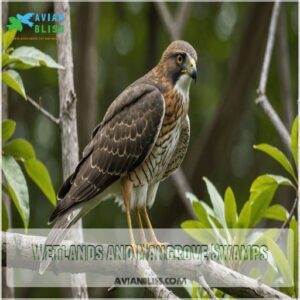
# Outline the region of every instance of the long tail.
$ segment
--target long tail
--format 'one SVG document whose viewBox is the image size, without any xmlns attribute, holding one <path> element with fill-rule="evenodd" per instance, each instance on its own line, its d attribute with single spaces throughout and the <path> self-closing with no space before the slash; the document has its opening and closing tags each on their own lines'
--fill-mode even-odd
<svg viewBox="0 0 300 300">
<path fill-rule="evenodd" d="M 63 214 L 64 215 L 59 216 L 48 236 L 46 240 L 45 245 L 60 245 L 66 236 L 68 232 L 70 227 L 74 224 L 81 218 L 82 214 L 82 207 L 73 207 L 75 208 L 71 209 Z M 52 260 L 50 257 L 46 259 L 40 262 L 39 274 L 43 274 L 50 264 Z"/>
</svg>

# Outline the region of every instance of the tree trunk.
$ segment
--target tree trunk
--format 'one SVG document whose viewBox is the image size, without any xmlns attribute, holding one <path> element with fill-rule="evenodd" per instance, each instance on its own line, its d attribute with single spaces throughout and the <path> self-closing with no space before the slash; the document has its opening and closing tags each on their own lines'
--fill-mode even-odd
<svg viewBox="0 0 300 300">
<path fill-rule="evenodd" d="M 85 146 L 89 141 L 93 129 L 97 123 L 98 102 L 97 99 L 98 66 L 97 43 L 97 38 L 99 14 L 99 3 L 87 3 L 81 2 L 79 6 L 80 17 L 85 20 L 85 27 L 78 23 L 77 30 L 78 34 L 77 49 L 77 63 L 75 67 L 76 83 L 76 87 L 78 99 L 78 124 L 79 142 L 80 150 L 83 150 Z"/>
<path fill-rule="evenodd" d="M 59 2 L 55 4 L 55 13 L 64 13 L 64 33 L 57 34 L 58 62 L 66 68 L 58 71 L 59 79 L 60 112 L 61 118 L 61 136 L 62 152 L 63 174 L 65 180 L 75 169 L 79 161 L 79 156 L 76 113 L 76 96 L 74 86 L 73 66 L 72 43 L 70 17 L 70 8 L 68 2 Z M 73 298 L 88 299 L 86 277 L 84 273 L 82 274 L 72 274 L 71 279 Z M 78 229 L 76 236 L 67 236 L 78 241 L 83 241 L 82 224 L 81 219 L 72 227 Z"/>
</svg>

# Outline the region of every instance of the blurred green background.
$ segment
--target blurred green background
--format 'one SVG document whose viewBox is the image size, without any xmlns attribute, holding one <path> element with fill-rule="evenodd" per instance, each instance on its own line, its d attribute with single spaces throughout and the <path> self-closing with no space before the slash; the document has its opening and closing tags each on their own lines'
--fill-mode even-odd
<svg viewBox="0 0 300 300">
<path fill-rule="evenodd" d="M 198 53 L 198 79 L 196 84 L 192 84 L 190 92 L 191 143 L 182 168 L 192 189 L 199 199 L 208 199 L 201 176 L 209 177 L 222 194 L 228 185 L 233 188 L 240 204 L 247 200 L 251 183 L 256 176 L 262 173 L 279 173 L 280 167 L 274 162 L 252 148 L 255 143 L 267 142 L 285 151 L 284 146 L 264 113 L 254 102 L 260 74 L 272 7 L 272 3 L 191 3 L 181 38 L 191 43 Z M 162 52 L 171 40 L 154 3 L 71 3 L 71 12 L 75 83 L 75 87 L 78 97 L 78 127 L 81 150 L 87 142 L 92 130 L 101 120 L 108 106 L 123 89 L 156 65 Z M 279 25 L 282 31 L 276 38 L 267 90 L 269 99 L 289 130 L 297 111 L 298 23 L 297 3 L 283 3 Z M 8 91 L 9 118 L 17 120 L 16 137 L 27 138 L 34 146 L 38 158 L 46 164 L 57 192 L 62 182 L 60 133 L 58 128 L 14 92 Z M 179 227 L 181 222 L 189 218 L 189 212 L 177 192 L 172 179 L 167 179 L 160 187 L 155 204 L 150 212 L 154 227 Z M 58 116 L 59 103 L 57 70 L 38 68 L 27 71 L 20 71 L 28 95 L 39 102 L 54 115 Z M 126 227 L 126 218 L 112 201 L 101 204 L 82 220 L 85 228 Z M 34 184 L 28 181 L 30 197 L 30 228 L 47 227 L 47 220 L 53 208 Z M 90 289 L 90 297 L 135 297 L 152 296 L 144 289 L 116 289 L 109 292 L 105 289 Z M 9 16 L 29 12 L 53 12 L 53 3 L 9 3 Z M 282 55 L 279 45 L 280 38 L 287 42 L 291 82 L 291 103 L 283 89 Z M 52 297 L 68 296 L 69 289 L 31 289 L 16 289 L 16 297 Z M 30 45 L 43 51 L 56 59 L 56 41 L 15 41 L 13 46 Z M 289 208 L 293 201 L 287 192 L 278 192 L 277 197 L 279 202 Z M 22 227 L 21 220 L 13 206 L 13 227 Z M 168 3 L 171 11 L 175 16 L 179 3 Z M 22 36 L 27 35 L 25 26 Z M 182 290 L 182 297 L 187 295 Z"/>
</svg>

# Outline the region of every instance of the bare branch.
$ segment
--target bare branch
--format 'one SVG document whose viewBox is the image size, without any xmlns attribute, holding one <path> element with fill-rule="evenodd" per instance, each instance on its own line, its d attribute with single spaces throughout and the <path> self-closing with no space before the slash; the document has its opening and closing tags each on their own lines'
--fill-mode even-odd
<svg viewBox="0 0 300 300">
<path fill-rule="evenodd" d="M 173 182 L 177 193 L 180 197 L 187 210 L 192 217 L 195 217 L 195 215 L 191 206 L 191 204 L 189 200 L 187 199 L 186 194 L 187 192 L 191 192 L 192 194 L 192 189 L 182 169 L 180 167 L 176 172 L 171 175 L 171 178 Z"/>
<path fill-rule="evenodd" d="M 177 9 L 176 17 L 175 19 L 177 27 L 176 25 L 176 28 L 178 37 L 179 39 L 182 35 L 182 32 L 186 23 L 190 10 L 191 4 L 193 3 L 184 1 L 180 3 L 178 8 Z"/>
<path fill-rule="evenodd" d="M 281 2 L 277 1 L 274 3 L 269 30 L 267 44 L 265 52 L 263 65 L 260 78 L 259 87 L 257 92 L 258 96 L 255 101 L 255 102 L 261 106 L 266 114 L 269 118 L 274 127 L 277 131 L 280 137 L 287 148 L 290 149 L 290 137 L 288 132 L 286 128 L 278 115 L 272 106 L 266 95 L 266 87 L 268 76 L 270 63 L 272 55 L 274 45 L 275 35 L 279 17 L 280 7 L 280 3 Z"/>
<path fill-rule="evenodd" d="M 276 112 L 270 103 L 266 95 L 260 95 L 256 98 L 255 102 L 260 105 L 266 114 L 269 118 L 274 127 L 277 131 L 282 140 L 287 148 L 289 149 L 290 147 L 290 138 L 289 133 Z"/>
<path fill-rule="evenodd" d="M 33 106 L 46 117 L 51 121 L 57 125 L 61 124 L 60 123 L 60 119 L 55 117 L 45 109 L 38 103 L 30 97 L 28 95 L 26 98 L 27 102 L 31 104 Z"/>
<path fill-rule="evenodd" d="M 280 9 L 280 1 L 276 1 L 273 8 L 270 26 L 269 27 L 268 39 L 265 53 L 263 65 L 261 74 L 260 78 L 259 89 L 259 93 L 264 94 L 265 94 L 266 90 L 266 86 L 268 77 L 270 63 L 272 55 L 274 44 L 275 36 L 278 20 Z"/>
<path fill-rule="evenodd" d="M 170 12 L 166 3 L 164 2 L 155 2 L 156 7 L 161 18 L 171 38 L 171 40 L 175 40 L 180 39 L 182 32 L 183 29 L 187 19 L 190 9 L 191 3 L 189 2 L 184 1 L 184 2 L 178 4 L 175 20 L 172 16 Z"/>
<path fill-rule="evenodd" d="M 199 282 L 199 273 L 205 278 L 208 285 L 212 286 L 211 282 L 218 282 L 218 289 L 234 297 L 259 298 L 278 298 L 291 299 L 290 297 L 254 279 L 248 277 L 215 262 L 211 260 L 195 261 L 179 261 L 175 264 L 166 264 L 162 261 L 158 260 L 148 262 L 155 273 L 167 276 L 176 276 L 182 278 L 186 278 L 193 281 Z M 28 269 L 37 270 L 39 266 L 39 262 L 32 259 L 32 247 L 38 247 L 45 243 L 45 237 L 2 232 L 2 263 L 6 266 L 6 254 L 9 253 L 10 261 L 10 267 L 23 268 Z M 48 269 L 53 271 L 58 274 L 62 272 L 91 272 L 91 273 L 111 275 L 124 272 L 134 274 L 137 272 L 137 266 L 134 260 L 130 263 L 129 261 L 118 261 L 114 264 L 110 263 L 101 263 L 101 269 L 95 261 L 81 261 L 73 261 L 71 264 L 65 261 L 53 262 Z M 81 243 L 70 241 L 64 241 L 63 244 L 66 250 L 72 245 Z M 104 257 L 107 256 L 108 245 L 102 245 L 103 253 Z M 153 275 L 151 271 L 147 270 L 148 274 Z M 144 272 L 140 269 L 139 272 Z"/>
<path fill-rule="evenodd" d="M 156 7 L 161 18 L 172 40 L 176 40 L 179 38 L 175 29 L 174 22 L 170 12 L 165 2 L 155 2 Z"/>
</svg>

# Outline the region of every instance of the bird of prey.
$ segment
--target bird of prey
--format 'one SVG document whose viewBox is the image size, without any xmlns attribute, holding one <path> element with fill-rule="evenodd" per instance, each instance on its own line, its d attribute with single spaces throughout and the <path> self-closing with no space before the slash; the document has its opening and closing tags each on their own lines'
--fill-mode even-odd
<svg viewBox="0 0 300 300">
<path fill-rule="evenodd" d="M 152 235 L 151 243 L 159 244 L 152 227 L 147 211 L 154 203 L 159 184 L 179 167 L 185 155 L 189 143 L 190 127 L 188 115 L 189 99 L 189 90 L 192 79 L 196 80 L 197 72 L 196 68 L 197 54 L 193 47 L 185 41 L 174 41 L 165 50 L 158 64 L 152 70 L 125 89 L 112 103 L 108 109 L 101 123 L 94 129 L 91 140 L 84 150 L 82 158 L 75 170 L 65 182 L 58 194 L 58 204 L 51 216 L 49 222 L 56 222 L 45 243 L 59 245 L 66 234 L 67 230 L 54 230 L 68 228 L 102 201 L 109 195 L 113 194 L 126 213 L 132 246 L 136 245 L 132 230 L 131 209 L 136 212 L 138 224 L 142 228 L 142 216 Z M 44 272 L 51 261 L 42 261 L 40 267 L 40 273 Z"/>
<path fill-rule="evenodd" d="M 18 19 L 15 17 L 9 17 L 10 24 L 7 25 L 8 30 L 12 30 L 16 29 L 18 31 L 22 32 L 23 28 L 22 22 Z"/>
<path fill-rule="evenodd" d="M 31 17 L 35 14 L 33 13 L 28 13 L 24 15 L 18 14 L 16 15 L 17 19 L 18 19 L 24 24 L 29 25 L 27 26 L 31 27 L 35 24 L 34 23 L 30 21 Z"/>
</svg>

